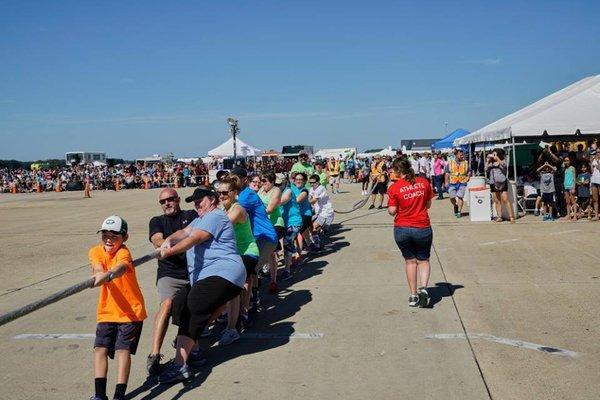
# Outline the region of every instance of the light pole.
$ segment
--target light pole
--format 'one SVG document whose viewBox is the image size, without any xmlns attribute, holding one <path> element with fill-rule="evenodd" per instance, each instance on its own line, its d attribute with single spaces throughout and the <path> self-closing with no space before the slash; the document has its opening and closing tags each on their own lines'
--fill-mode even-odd
<svg viewBox="0 0 600 400">
<path fill-rule="evenodd" d="M 446 122 L 444 123 L 445 127 L 445 133 L 447 136 L 448 132 L 448 122 Z"/>
<path fill-rule="evenodd" d="M 239 131 L 238 124 L 238 120 L 235 119 L 230 117 L 231 118 L 227 118 L 227 122 L 230 128 L 229 129 L 233 137 L 233 151 L 234 165 L 236 164 L 237 154 L 237 140 L 236 136 Z"/>
</svg>

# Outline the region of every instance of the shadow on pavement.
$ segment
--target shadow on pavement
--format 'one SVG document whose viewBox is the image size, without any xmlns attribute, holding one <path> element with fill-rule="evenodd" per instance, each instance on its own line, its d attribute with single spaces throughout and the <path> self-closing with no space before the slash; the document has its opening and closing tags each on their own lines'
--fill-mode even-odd
<svg viewBox="0 0 600 400">
<path fill-rule="evenodd" d="M 444 297 L 449 297 L 453 295 L 456 290 L 464 288 L 464 285 L 455 285 L 451 283 L 443 282 L 437 282 L 434 287 L 430 286 L 427 289 L 430 296 L 430 300 L 429 305 L 422 308 L 434 308 L 435 304 L 439 303 Z"/>
</svg>

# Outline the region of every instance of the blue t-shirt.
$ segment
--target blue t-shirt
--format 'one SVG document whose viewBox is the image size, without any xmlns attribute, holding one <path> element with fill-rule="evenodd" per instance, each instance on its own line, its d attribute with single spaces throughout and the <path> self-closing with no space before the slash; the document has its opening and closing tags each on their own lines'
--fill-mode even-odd
<svg viewBox="0 0 600 400">
<path fill-rule="evenodd" d="M 292 190 L 288 188 L 283 193 L 290 192 L 291 194 L 291 199 L 286 203 L 282 206 L 283 212 L 282 214 L 286 227 L 295 226 L 299 227 L 303 225 L 302 216 L 300 209 L 300 206 L 296 200 L 296 196 Z"/>
<path fill-rule="evenodd" d="M 300 208 L 300 212 L 302 216 L 312 216 L 312 209 L 309 200 L 308 195 L 307 195 L 304 200 L 298 203 Z M 302 192 L 304 192 L 308 193 L 308 191 L 304 187 L 300 189 L 296 186 L 292 184 L 291 189 L 295 197 L 298 198 Z"/>
<path fill-rule="evenodd" d="M 233 226 L 224 211 L 216 209 L 201 217 L 197 218 L 188 225 L 194 230 L 204 230 L 212 235 L 210 239 L 189 249 L 186 253 L 189 277 L 191 285 L 202 279 L 212 276 L 219 276 L 235 285 L 243 288 L 246 278 L 246 270 L 237 249 Z"/>
<path fill-rule="evenodd" d="M 256 240 L 265 239 L 273 243 L 278 243 L 278 238 L 274 228 L 267 214 L 266 209 L 262 201 L 256 192 L 247 187 L 238 194 L 238 202 L 246 211 L 249 217 L 252 228 L 253 234 Z"/>
</svg>

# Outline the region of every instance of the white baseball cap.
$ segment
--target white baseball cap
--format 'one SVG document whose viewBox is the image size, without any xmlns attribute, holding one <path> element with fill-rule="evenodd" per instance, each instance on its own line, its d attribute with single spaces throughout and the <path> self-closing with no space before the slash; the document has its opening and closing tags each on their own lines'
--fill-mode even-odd
<svg viewBox="0 0 600 400">
<path fill-rule="evenodd" d="M 101 228 L 98 232 L 105 231 L 109 231 L 118 233 L 123 235 L 127 233 L 128 229 L 128 226 L 126 221 L 120 217 L 115 215 L 113 215 L 106 218 L 103 222 Z"/>
</svg>

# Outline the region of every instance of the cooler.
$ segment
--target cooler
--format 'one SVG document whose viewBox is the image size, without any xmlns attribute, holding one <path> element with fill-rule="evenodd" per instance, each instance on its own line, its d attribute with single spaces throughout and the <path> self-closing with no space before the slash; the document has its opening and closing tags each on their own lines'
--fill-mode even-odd
<svg viewBox="0 0 600 400">
<path fill-rule="evenodd" d="M 470 221 L 482 221 L 489 222 L 491 219 L 491 192 L 489 188 L 483 189 L 472 189 L 468 191 L 469 204 L 469 213 Z"/>
</svg>

